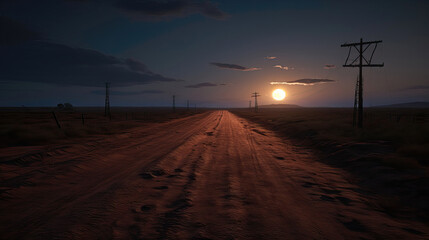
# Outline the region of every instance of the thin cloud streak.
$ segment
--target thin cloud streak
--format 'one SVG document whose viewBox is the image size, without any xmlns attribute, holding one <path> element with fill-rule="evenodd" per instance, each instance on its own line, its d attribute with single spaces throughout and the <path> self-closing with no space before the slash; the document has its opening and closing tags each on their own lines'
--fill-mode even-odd
<svg viewBox="0 0 429 240">
<path fill-rule="evenodd" d="M 336 67 L 336 65 L 332 64 L 326 64 L 324 67 L 324 69 L 335 69 Z"/>
<path fill-rule="evenodd" d="M 243 71 L 254 71 L 261 70 L 261 68 L 257 68 L 253 67 L 254 68 L 249 68 L 239 65 L 235 64 L 221 63 L 213 62 L 209 64 L 211 64 L 220 68 L 222 68 L 234 70 Z"/>
<path fill-rule="evenodd" d="M 195 85 L 190 85 L 184 86 L 187 88 L 197 88 L 210 87 L 214 87 L 219 85 L 217 84 L 208 82 L 202 82 L 204 83 L 193 84 Z M 225 85 L 223 84 L 218 84 L 220 85 Z"/>
<path fill-rule="evenodd" d="M 283 82 L 272 82 L 269 84 L 274 85 L 295 85 L 308 86 L 312 86 L 317 84 L 330 83 L 335 82 L 335 80 L 325 79 L 298 79 L 298 80 Z"/>
<path fill-rule="evenodd" d="M 290 67 L 279 65 L 275 65 L 272 67 L 277 68 L 284 70 L 291 70 L 295 69 Z"/>
<path fill-rule="evenodd" d="M 277 59 L 277 57 L 273 56 L 268 56 L 264 58 L 270 60 Z"/>
</svg>

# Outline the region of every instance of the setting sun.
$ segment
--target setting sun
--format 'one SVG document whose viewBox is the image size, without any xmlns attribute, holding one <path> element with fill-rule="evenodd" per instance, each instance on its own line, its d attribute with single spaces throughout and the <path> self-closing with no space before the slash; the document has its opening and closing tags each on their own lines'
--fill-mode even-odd
<svg viewBox="0 0 429 240">
<path fill-rule="evenodd" d="M 279 101 L 283 100 L 286 96 L 286 94 L 284 90 L 280 89 L 277 89 L 273 91 L 272 96 L 275 100 Z"/>
</svg>

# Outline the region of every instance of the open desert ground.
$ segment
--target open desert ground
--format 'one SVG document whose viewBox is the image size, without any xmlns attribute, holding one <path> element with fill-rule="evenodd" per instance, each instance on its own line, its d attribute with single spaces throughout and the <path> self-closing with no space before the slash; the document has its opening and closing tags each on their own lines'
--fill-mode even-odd
<svg viewBox="0 0 429 240">
<path fill-rule="evenodd" d="M 418 193 L 413 199 L 420 199 L 420 205 L 407 206 L 395 198 L 386 198 L 386 190 L 400 196 L 397 185 L 377 185 L 381 180 L 369 185 L 358 176 L 367 177 L 359 163 L 371 173 L 377 173 L 392 182 L 427 182 L 424 163 L 412 168 L 402 169 L 379 163 L 368 165 L 368 159 L 351 158 L 353 146 L 367 152 L 382 154 L 389 150 L 362 143 L 344 145 L 342 154 L 326 155 L 318 145 L 307 144 L 310 138 L 306 135 L 300 141 L 296 134 L 290 137 L 262 122 L 247 120 L 265 113 L 247 113 L 243 110 L 208 110 L 195 113 L 162 113 L 156 121 L 123 119 L 123 114 L 102 126 L 115 126 L 115 131 L 105 133 L 100 131 L 74 136 L 56 135 L 55 142 L 47 139 L 45 144 L 17 144 L 0 148 L 1 193 L 0 235 L 2 239 L 427 239 L 429 232 L 428 220 L 415 210 L 427 211 L 427 184 L 421 188 L 408 189 L 405 194 Z M 338 164 L 340 155 L 347 164 L 354 164 L 357 170 Z M 56 128 L 55 121 L 49 116 L 49 123 Z M 329 155 L 336 159 L 329 162 Z M 60 131 L 66 131 L 66 125 Z M 80 127 L 68 125 L 76 129 Z"/>
</svg>

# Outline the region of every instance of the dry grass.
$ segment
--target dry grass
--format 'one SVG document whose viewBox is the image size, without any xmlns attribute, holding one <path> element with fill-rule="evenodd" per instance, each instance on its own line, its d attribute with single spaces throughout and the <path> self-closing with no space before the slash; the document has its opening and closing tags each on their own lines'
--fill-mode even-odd
<svg viewBox="0 0 429 240">
<path fill-rule="evenodd" d="M 58 111 L 53 108 L 29 108 L 25 109 L 15 108 L 4 108 L 0 110 L 0 147 L 40 145 L 76 138 L 100 134 L 104 135 L 118 133 L 127 129 L 139 126 L 146 123 L 159 122 L 163 122 L 172 119 L 188 116 L 193 114 L 200 113 L 205 110 L 191 111 L 187 111 L 184 109 L 178 109 L 173 113 L 170 108 L 113 108 L 111 119 L 104 117 L 104 108 L 78 108 L 73 111 Z M 61 129 L 58 128 L 51 111 L 55 111 L 58 119 L 61 125 Z M 82 124 L 82 114 L 84 114 L 84 124 Z"/>
<path fill-rule="evenodd" d="M 365 113 L 364 129 L 353 128 L 352 123 L 353 109 L 317 108 L 303 108 L 301 109 L 261 109 L 257 114 L 246 109 L 236 109 L 233 113 L 265 126 L 300 145 L 308 146 L 320 153 L 321 160 L 336 167 L 342 168 L 350 173 L 350 180 L 369 192 L 376 194 L 377 198 L 369 203 L 384 212 L 397 217 L 409 217 L 429 223 L 429 193 L 428 183 L 429 169 L 429 109 L 367 109 Z"/>
<path fill-rule="evenodd" d="M 294 109 L 261 109 L 258 113 L 252 112 L 247 109 L 239 109 L 232 111 L 240 116 L 262 124 L 276 131 L 285 136 L 300 140 L 312 145 L 321 146 L 325 144 L 340 144 L 352 142 L 380 142 L 392 146 L 395 151 L 393 155 L 386 156 L 383 160 L 385 163 L 394 167 L 405 168 L 414 168 L 418 166 L 429 166 L 429 109 L 382 109 L 376 108 L 370 109 L 366 109 L 365 116 L 364 129 L 359 129 L 353 128 L 352 123 L 353 109 L 329 108 L 296 108 Z"/>
</svg>

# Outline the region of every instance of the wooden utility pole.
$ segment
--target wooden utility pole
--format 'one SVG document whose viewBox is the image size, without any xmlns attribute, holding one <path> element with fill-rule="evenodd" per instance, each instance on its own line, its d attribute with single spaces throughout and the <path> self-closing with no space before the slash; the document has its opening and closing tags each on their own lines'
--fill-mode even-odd
<svg viewBox="0 0 429 240">
<path fill-rule="evenodd" d="M 255 98 L 255 104 L 254 102 L 255 108 L 255 112 L 259 111 L 258 110 L 258 106 L 257 97 L 260 96 L 258 92 L 253 92 L 255 93 L 251 93 L 253 94 L 250 96 Z"/>
<path fill-rule="evenodd" d="M 110 83 L 106 82 L 105 84 L 106 84 L 105 105 L 105 117 L 109 116 L 110 118 L 110 106 L 109 93 Z"/>
<path fill-rule="evenodd" d="M 176 109 L 175 102 L 175 95 L 173 95 L 173 111 L 174 113 Z"/>
<path fill-rule="evenodd" d="M 61 128 L 61 126 L 59 121 L 54 111 L 52 111 L 52 113 L 56 122 L 57 125 L 60 130 Z"/>
<path fill-rule="evenodd" d="M 354 128 L 356 126 L 357 114 L 358 95 L 359 83 L 359 78 L 357 77 L 355 89 L 354 101 L 353 118 L 353 124 Z"/>
<path fill-rule="evenodd" d="M 362 71 L 363 67 L 383 67 L 385 63 L 379 64 L 371 64 L 373 56 L 379 43 L 383 42 L 381 40 L 377 41 L 363 42 L 361 37 L 360 42 L 356 43 L 350 43 L 342 44 L 341 47 L 349 47 L 349 52 L 343 67 L 359 67 L 359 73 L 358 80 L 356 85 L 357 91 L 357 95 L 355 89 L 355 103 L 357 100 L 357 124 L 358 128 L 363 128 L 363 80 Z M 356 49 L 358 51 L 358 55 L 353 61 L 349 62 L 350 53 L 352 48 Z M 375 44 L 369 60 L 365 58 L 364 53 L 369 47 L 374 44 Z M 354 126 L 356 123 L 356 117 L 354 113 Z M 356 111 L 356 103 L 355 105 L 354 111 Z M 357 63 L 358 59 L 360 61 Z"/>
<path fill-rule="evenodd" d="M 189 111 L 189 100 L 187 100 L 187 111 Z"/>
<path fill-rule="evenodd" d="M 251 111 L 251 102 L 253 101 L 249 101 L 249 108 Z"/>
</svg>

